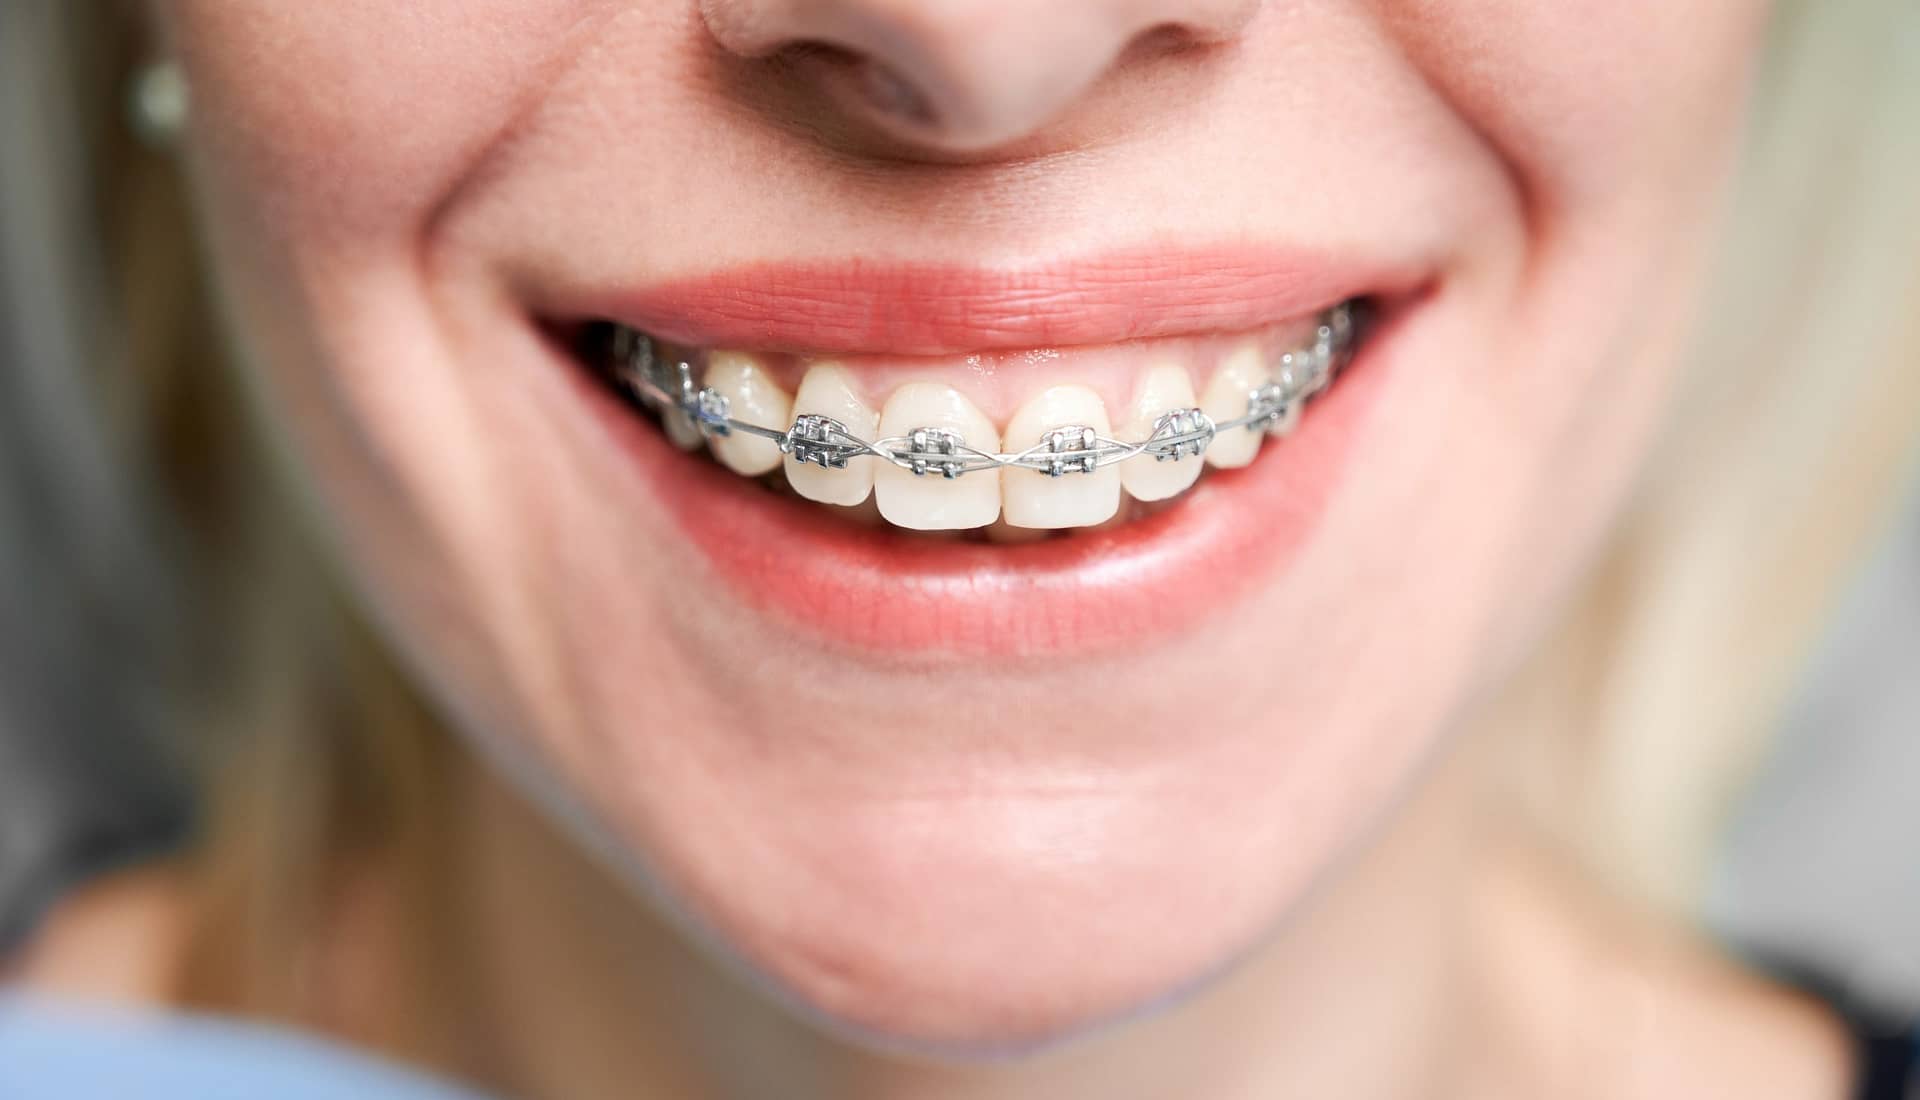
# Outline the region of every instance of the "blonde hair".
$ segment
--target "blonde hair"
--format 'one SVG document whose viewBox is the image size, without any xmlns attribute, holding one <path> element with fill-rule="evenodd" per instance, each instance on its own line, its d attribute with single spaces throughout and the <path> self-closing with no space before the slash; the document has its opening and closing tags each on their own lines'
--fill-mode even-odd
<svg viewBox="0 0 1920 1100">
<path fill-rule="evenodd" d="M 1920 291 L 1920 132 L 1899 111 L 1920 98 L 1920 11 L 1904 0 L 1802 1 L 1780 4 L 1716 296 L 1701 331 L 1698 369 L 1633 507 L 1565 615 L 1485 718 L 1509 743 L 1517 795 L 1634 892 L 1680 906 L 1690 899 L 1728 801 L 1753 765 L 1839 584 L 1890 511 L 1920 435 L 1915 313 Z M 136 395 L 142 439 L 169 477 L 168 494 L 207 536 L 198 553 L 231 579 L 213 643 L 239 687 L 199 714 L 206 810 L 193 867 L 201 911 L 184 1000 L 297 1019 L 321 901 L 358 857 L 374 856 L 419 871 L 434 866 L 436 782 L 450 760 L 448 739 L 305 544 L 248 455 L 258 452 L 228 384 L 205 352 L 214 346 L 174 178 L 164 165 L 115 138 L 96 156 L 97 177 L 111 181 L 103 216 L 130 363 L 120 384 Z M 128 36 L 70 32 L 95 88 L 123 79 L 134 54 Z M 91 5 L 73 5 L 67 30 L 100 22 Z M 384 1046 L 407 1048 L 398 1007 Z"/>
<path fill-rule="evenodd" d="M 113 323 L 97 332 L 82 355 L 114 363 L 103 375 L 102 411 L 131 441 L 130 467 L 155 472 L 148 490 L 182 521 L 174 580 L 197 610 L 188 685 L 168 717 L 199 793 L 195 826 L 178 860 L 189 903 L 184 957 L 171 996 L 184 1005 L 315 1025 L 319 932 L 340 893 L 370 861 L 408 868 L 413 883 L 426 885 L 441 840 L 432 833 L 452 743 L 301 532 L 302 521 L 259 457 L 267 453 L 226 362 L 179 175 L 166 152 L 145 146 L 126 124 L 124 93 L 146 56 L 139 28 L 116 7 L 48 1 L 34 12 L 53 55 L 74 78 L 69 121 L 79 136 L 76 176 L 89 182 L 102 278 L 73 292 L 96 295 Z M 423 1057 L 430 1042 L 415 1004 L 388 1003 L 381 1019 L 326 1020 L 333 1029 L 404 1056 Z M 400 923 L 420 938 L 394 957 L 419 964 L 423 1000 L 434 957 L 426 912 Z M 401 900 L 431 906 L 440 894 L 424 888 Z"/>
<path fill-rule="evenodd" d="M 1570 837 L 1615 884 L 1667 909 L 1692 908 L 1733 803 L 1759 764 L 1842 585 L 1912 490 L 1920 431 L 1920 195 L 1920 131 L 1910 113 L 1920 102 L 1920 8 L 1900 0 L 1835 3 L 1779 3 L 1710 300 L 1696 334 L 1693 368 L 1634 502 L 1564 621 L 1498 703 L 1493 718 L 1525 772 L 1520 788 L 1545 820 Z"/>
</svg>

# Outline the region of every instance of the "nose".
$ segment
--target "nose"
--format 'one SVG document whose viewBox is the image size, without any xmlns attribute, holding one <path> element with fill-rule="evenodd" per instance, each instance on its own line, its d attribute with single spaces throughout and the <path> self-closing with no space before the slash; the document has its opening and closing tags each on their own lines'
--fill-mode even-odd
<svg viewBox="0 0 1920 1100">
<path fill-rule="evenodd" d="M 870 123 L 908 141 L 958 153 L 993 149 L 1032 135 L 1083 97 L 1134 48 L 1151 43 L 1202 44 L 1229 41 L 1245 27 L 1261 0 L 702 0 L 702 12 L 712 37 L 725 49 L 744 58 L 764 58 L 798 47 L 821 47 L 846 65 L 814 68 L 821 78 L 843 79 L 842 97 Z"/>
</svg>

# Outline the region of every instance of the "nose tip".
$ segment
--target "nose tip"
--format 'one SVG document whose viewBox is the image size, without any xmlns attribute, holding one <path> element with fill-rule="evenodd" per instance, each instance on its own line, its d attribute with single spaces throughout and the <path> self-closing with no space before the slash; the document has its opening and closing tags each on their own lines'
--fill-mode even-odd
<svg viewBox="0 0 1920 1100">
<path fill-rule="evenodd" d="M 796 46 L 826 47 L 825 54 L 840 63 L 815 69 L 821 79 L 841 80 L 841 99 L 867 123 L 898 138 L 952 152 L 976 152 L 1014 143 L 1036 132 L 1088 94 L 1139 43 L 1154 41 L 1213 44 L 1237 36 L 1261 0 L 703 0 L 702 11 L 711 35 L 726 50 L 744 58 L 762 58 Z"/>
</svg>

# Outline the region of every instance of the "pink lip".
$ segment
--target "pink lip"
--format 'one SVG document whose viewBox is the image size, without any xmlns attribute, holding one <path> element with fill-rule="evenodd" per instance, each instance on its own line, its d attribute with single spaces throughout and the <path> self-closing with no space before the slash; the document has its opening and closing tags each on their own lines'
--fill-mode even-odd
<svg viewBox="0 0 1920 1100">
<path fill-rule="evenodd" d="M 1145 520 L 1044 543 L 1004 546 L 932 540 L 886 527 L 860 528 L 811 503 L 776 495 L 709 462 L 674 450 L 658 431 L 595 383 L 581 381 L 600 419 L 635 460 L 654 493 L 719 579 L 745 604 L 825 641 L 859 649 L 989 658 L 1128 646 L 1191 629 L 1284 568 L 1309 537 L 1339 485 L 1361 420 L 1391 373 L 1403 309 L 1393 308 L 1331 391 L 1318 398 L 1292 436 L 1268 440 L 1258 461 L 1242 471 L 1211 470 L 1178 506 Z M 1172 287 L 1145 290 L 1114 278 L 1062 289 L 1058 300 L 1032 298 L 1034 283 L 916 271 L 837 275 L 843 294 L 790 294 L 803 275 L 783 268 L 763 284 L 744 274 L 645 294 L 632 311 L 612 314 L 670 339 L 739 344 L 818 343 L 802 316 L 829 322 L 828 340 L 842 345 L 926 348 L 949 340 L 979 349 L 985 340 L 1031 341 L 1037 332 L 1110 335 L 1117 324 L 1135 335 L 1170 327 L 1167 317 L 1149 310 L 1122 312 L 1116 301 L 1125 285 L 1157 302 L 1179 301 L 1185 331 L 1197 317 L 1294 316 L 1342 298 L 1283 272 L 1260 285 L 1283 288 L 1282 296 L 1252 304 L 1219 271 L 1176 278 Z M 921 312 L 886 293 L 891 289 L 923 304 L 934 287 L 950 284 L 966 303 L 993 308 L 985 318 L 941 305 Z M 1194 292 L 1204 285 L 1224 294 L 1216 309 Z M 1075 314 L 1060 302 L 1095 302 L 1090 315 Z M 1352 288 L 1372 294 L 1406 283 L 1375 283 Z M 1027 300 L 1038 314 L 1016 313 L 1013 301 Z M 672 314 L 665 303 L 690 303 L 691 313 Z M 814 338 L 782 342 L 807 328 Z"/>
<path fill-rule="evenodd" d="M 1246 247 L 1221 247 L 1195 251 L 1139 250 L 1061 264 L 999 269 L 870 263 L 760 265 L 571 304 L 568 312 L 614 320 L 683 346 L 839 354 L 932 355 L 1102 344 L 1199 333 L 1241 331 L 1319 311 L 1364 293 L 1387 298 L 1413 289 L 1418 273 L 1382 264 L 1334 263 L 1329 257 Z"/>
</svg>

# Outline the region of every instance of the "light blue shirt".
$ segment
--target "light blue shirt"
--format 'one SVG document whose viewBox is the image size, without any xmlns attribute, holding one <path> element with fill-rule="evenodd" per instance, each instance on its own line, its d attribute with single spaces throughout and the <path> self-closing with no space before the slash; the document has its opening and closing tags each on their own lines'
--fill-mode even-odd
<svg viewBox="0 0 1920 1100">
<path fill-rule="evenodd" d="M 431 1100 L 485 1100 L 481 1095 L 325 1041 L 287 1030 L 219 1018 L 82 1005 L 0 993 L 0 1098 L 7 1100 Z"/>
</svg>

